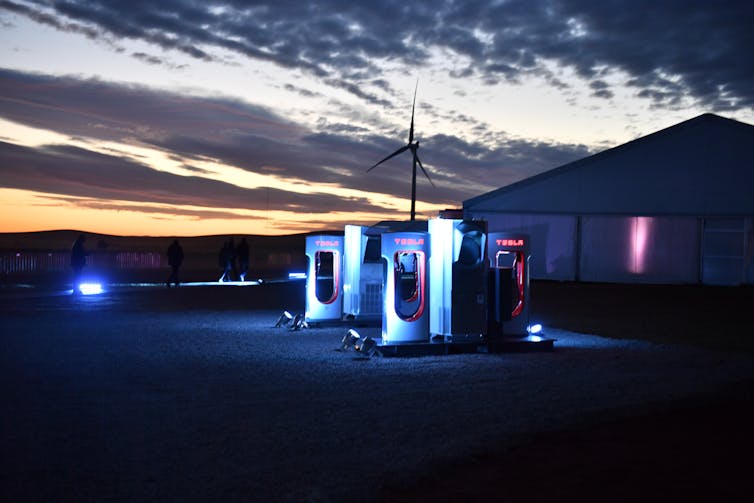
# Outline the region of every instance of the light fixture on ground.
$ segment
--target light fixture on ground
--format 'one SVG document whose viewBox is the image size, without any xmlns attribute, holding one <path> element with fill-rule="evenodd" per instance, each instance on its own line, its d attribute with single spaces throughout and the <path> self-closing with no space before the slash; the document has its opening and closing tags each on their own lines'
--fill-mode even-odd
<svg viewBox="0 0 754 503">
<path fill-rule="evenodd" d="M 543 328 L 541 324 L 537 323 L 538 324 L 532 324 L 527 327 L 528 337 L 532 342 L 540 342 L 546 340 L 542 336 L 544 335 Z"/>
<path fill-rule="evenodd" d="M 357 341 L 361 339 L 360 335 L 357 331 L 353 329 L 349 329 L 343 338 L 341 342 L 341 350 L 347 350 L 351 348 L 351 347 L 355 347 Z"/>
<path fill-rule="evenodd" d="M 527 330 L 530 335 L 539 335 L 541 334 L 543 329 L 542 325 L 537 323 L 537 324 L 530 325 Z"/>
<path fill-rule="evenodd" d="M 294 331 L 300 330 L 302 329 L 309 328 L 308 322 L 305 319 L 304 315 L 299 313 L 294 316 L 292 321 L 289 327 L 289 330 Z"/>
<path fill-rule="evenodd" d="M 286 326 L 291 323 L 292 319 L 293 321 L 293 316 L 290 312 L 286 310 L 281 315 L 278 319 L 274 326 L 277 328 L 279 327 Z"/>
<path fill-rule="evenodd" d="M 354 347 L 357 351 L 369 357 L 373 356 L 376 351 L 376 342 L 371 337 L 367 336 L 366 337 L 360 338 L 355 342 Z"/>
</svg>

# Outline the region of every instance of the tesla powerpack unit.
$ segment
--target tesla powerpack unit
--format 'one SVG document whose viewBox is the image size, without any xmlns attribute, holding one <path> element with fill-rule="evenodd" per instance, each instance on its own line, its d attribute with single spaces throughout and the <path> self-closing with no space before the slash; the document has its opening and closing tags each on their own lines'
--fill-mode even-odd
<svg viewBox="0 0 754 503">
<path fill-rule="evenodd" d="M 466 220 L 437 218 L 429 220 L 428 227 L 431 241 L 430 274 L 430 333 L 434 336 L 443 336 L 445 340 L 481 340 L 486 330 L 486 297 L 487 275 L 486 250 L 486 222 Z"/>
<path fill-rule="evenodd" d="M 383 233 L 381 243 L 381 254 L 387 265 L 385 273 L 385 284 L 383 301 L 382 344 L 429 342 L 429 277 L 430 235 L 424 232 Z"/>
<path fill-rule="evenodd" d="M 350 319 L 379 321 L 382 315 L 383 301 L 383 264 L 381 254 L 381 234 L 371 235 L 367 233 L 369 227 L 353 225 L 346 225 L 344 229 L 343 280 L 343 319 Z"/>
<path fill-rule="evenodd" d="M 503 233 L 488 233 L 488 258 L 490 267 L 488 281 L 488 333 L 493 336 L 497 335 L 509 337 L 527 336 L 529 327 L 529 302 L 530 290 L 529 271 L 530 249 L 529 236 L 525 234 Z"/>
<path fill-rule="evenodd" d="M 343 236 L 329 235 L 314 235 L 306 237 L 307 274 L 306 283 L 306 304 L 305 321 L 315 323 L 325 321 L 341 320 L 343 292 L 342 281 Z"/>
</svg>

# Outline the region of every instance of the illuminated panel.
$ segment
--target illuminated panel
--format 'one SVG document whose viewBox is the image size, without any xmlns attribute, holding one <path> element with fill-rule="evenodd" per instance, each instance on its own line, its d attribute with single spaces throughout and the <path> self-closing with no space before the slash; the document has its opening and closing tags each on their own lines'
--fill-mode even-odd
<svg viewBox="0 0 754 503">
<path fill-rule="evenodd" d="M 315 246 L 319 247 L 334 248 L 338 248 L 340 244 L 338 240 L 336 239 L 331 240 L 329 239 L 319 239 L 315 241 Z"/>
<path fill-rule="evenodd" d="M 649 242 L 654 224 L 654 219 L 651 217 L 634 217 L 633 221 L 632 232 L 630 261 L 629 268 L 632 273 L 639 274 L 646 272 L 647 260 L 647 256 L 649 252 L 650 246 Z"/>
<path fill-rule="evenodd" d="M 425 241 L 424 238 L 414 238 L 408 237 L 410 238 L 402 237 L 404 238 L 396 237 L 394 241 L 396 245 L 411 245 L 415 246 L 420 245 L 424 245 Z M 403 253 L 409 253 L 407 252 L 400 252 Z"/>
<path fill-rule="evenodd" d="M 496 245 L 503 247 L 525 247 L 525 239 L 496 239 Z"/>
</svg>

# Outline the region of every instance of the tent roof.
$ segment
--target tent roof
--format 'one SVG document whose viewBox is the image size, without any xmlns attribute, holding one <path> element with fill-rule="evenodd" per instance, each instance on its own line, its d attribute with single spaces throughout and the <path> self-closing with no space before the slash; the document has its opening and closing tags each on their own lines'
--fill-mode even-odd
<svg viewBox="0 0 754 503">
<path fill-rule="evenodd" d="M 512 213 L 672 215 L 754 215 L 754 126 L 712 114 L 704 114 L 624 144 L 562 166 L 465 201 L 464 210 Z"/>
</svg>

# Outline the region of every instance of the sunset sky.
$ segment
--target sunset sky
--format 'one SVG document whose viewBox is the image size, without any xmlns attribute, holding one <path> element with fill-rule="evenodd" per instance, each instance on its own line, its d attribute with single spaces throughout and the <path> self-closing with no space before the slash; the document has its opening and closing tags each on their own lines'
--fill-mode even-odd
<svg viewBox="0 0 754 503">
<path fill-rule="evenodd" d="M 407 142 L 413 94 L 418 81 L 414 132 L 421 145 L 418 154 L 436 186 L 418 178 L 417 214 L 423 219 L 472 197 L 707 112 L 754 124 L 754 2 L 741 1 L 622 1 L 468 0 L 398 1 L 328 0 L 259 2 L 196 0 L 141 1 L 0 0 L 0 232 L 70 229 L 125 235 L 278 234 L 341 228 L 345 224 L 409 218 L 411 158 L 407 152 L 366 173 L 369 167 Z"/>
</svg>

